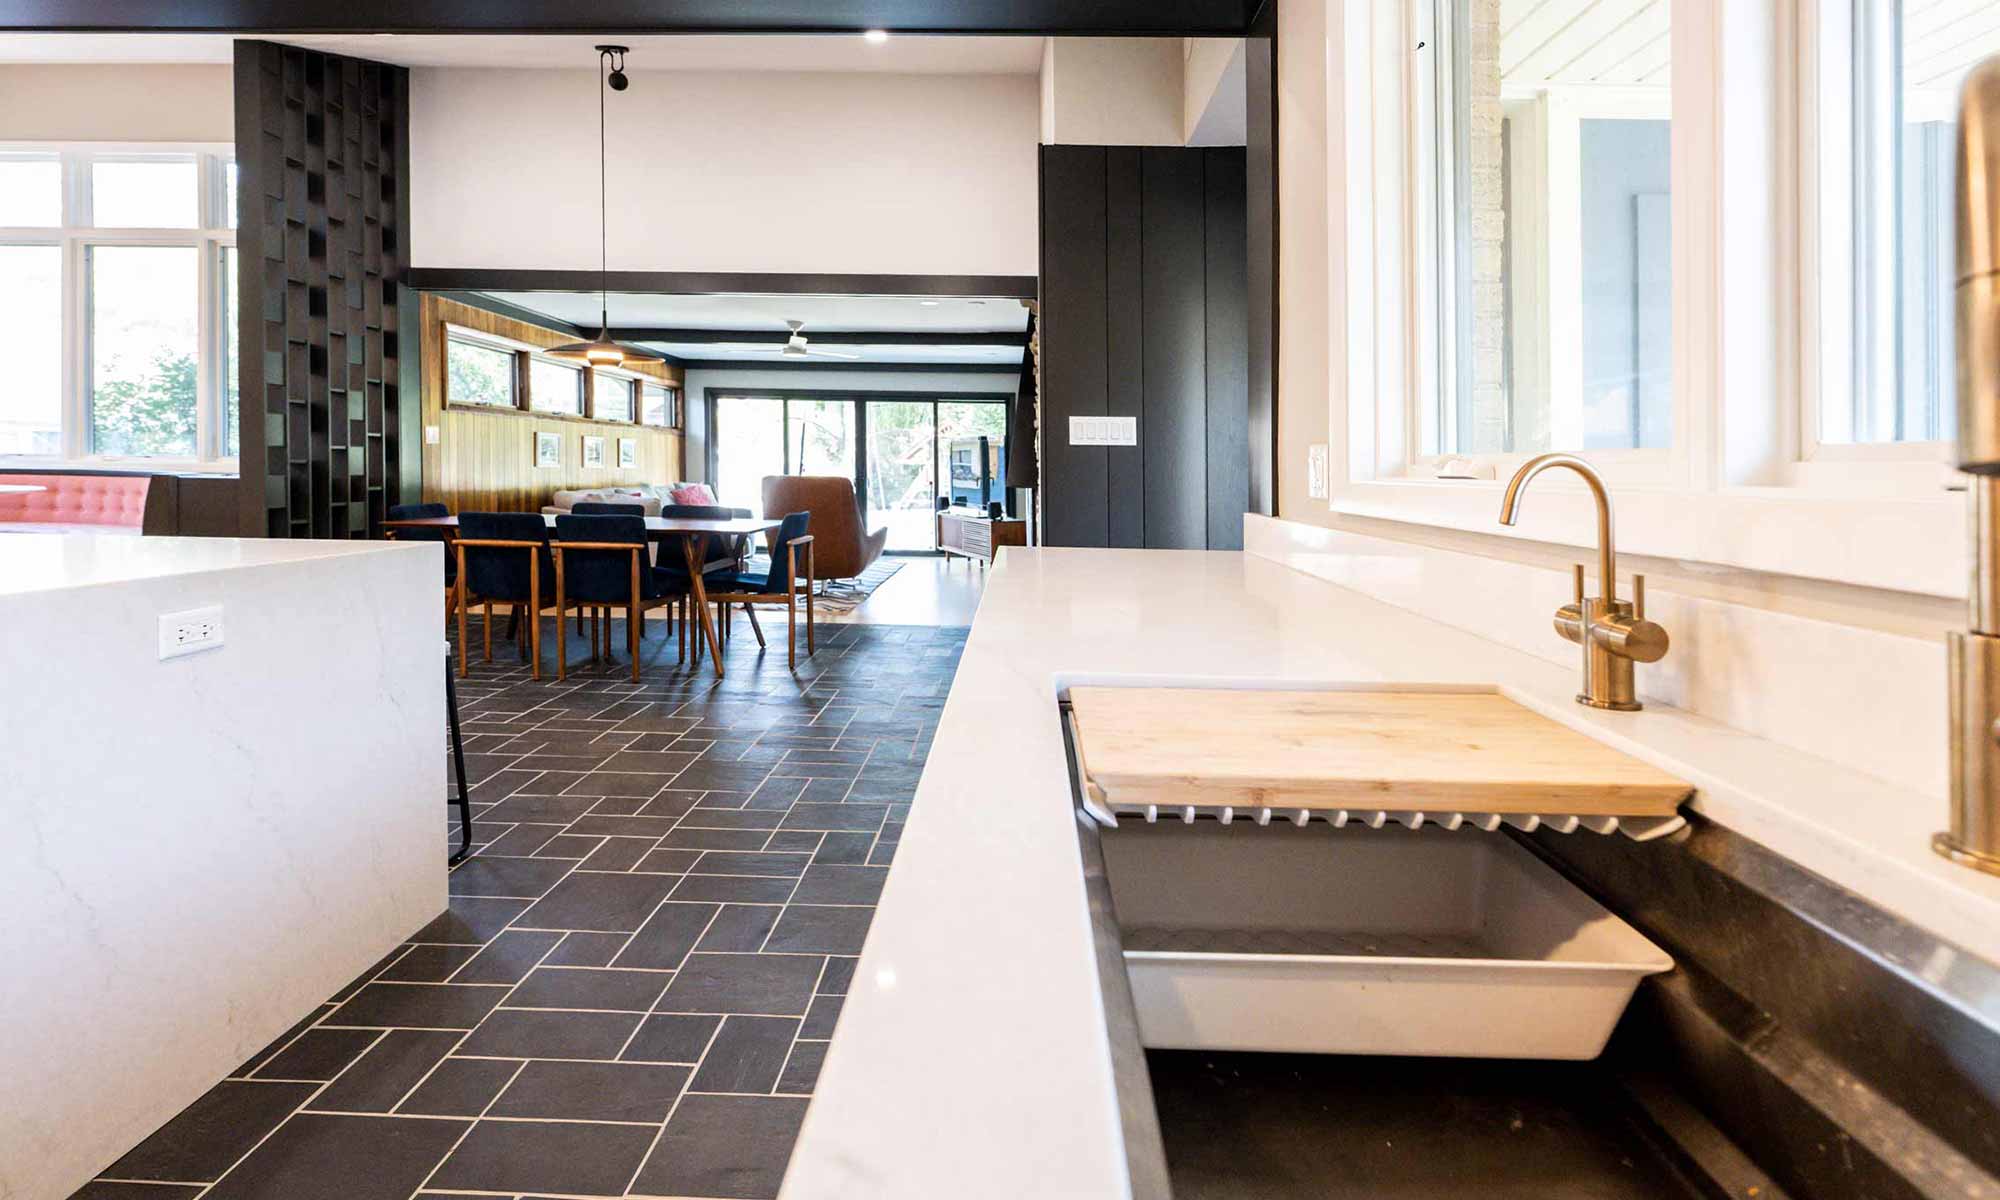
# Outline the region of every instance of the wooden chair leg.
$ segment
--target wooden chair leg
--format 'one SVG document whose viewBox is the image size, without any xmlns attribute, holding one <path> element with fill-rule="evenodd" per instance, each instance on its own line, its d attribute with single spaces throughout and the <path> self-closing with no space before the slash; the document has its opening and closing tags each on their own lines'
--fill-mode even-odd
<svg viewBox="0 0 2000 1200">
<path fill-rule="evenodd" d="M 566 610 L 565 599 L 565 573 L 558 557 L 556 572 L 556 604 L 554 629 L 558 646 L 558 663 L 557 676 L 559 681 L 566 679 L 567 651 L 567 629 L 565 623 Z M 579 609 L 578 619 L 580 624 L 581 614 Z"/>
<path fill-rule="evenodd" d="M 787 636 L 788 668 L 796 670 L 797 597 L 795 592 L 787 595 Z"/>
<path fill-rule="evenodd" d="M 461 601 L 456 607 L 456 614 L 458 633 L 458 645 L 460 678 L 469 677 L 469 649 L 467 623 L 467 605 L 461 595 Z"/>
<path fill-rule="evenodd" d="M 767 644 L 760 625 L 753 605 L 746 603 L 741 606 L 749 619 L 760 649 L 767 648 Z"/>
<path fill-rule="evenodd" d="M 631 678 L 634 683 L 640 682 L 641 633 L 640 624 L 643 615 L 640 609 L 641 602 L 636 601 L 628 606 L 628 650 L 631 661 Z"/>
<path fill-rule="evenodd" d="M 485 600 L 483 604 L 484 661 L 489 664 L 492 660 L 492 640 L 493 608 L 491 600 Z"/>
<path fill-rule="evenodd" d="M 539 561 L 531 556 L 528 642 L 532 659 L 532 678 L 538 682 L 541 678 L 540 618 L 541 614 L 539 568 Z M 560 630 L 560 612 L 557 619 Z"/>
</svg>

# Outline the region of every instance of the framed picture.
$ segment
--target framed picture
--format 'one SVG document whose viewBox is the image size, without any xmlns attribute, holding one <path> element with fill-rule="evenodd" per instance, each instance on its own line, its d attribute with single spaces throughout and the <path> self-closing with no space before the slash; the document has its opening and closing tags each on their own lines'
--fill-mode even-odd
<svg viewBox="0 0 2000 1200">
<path fill-rule="evenodd" d="M 602 468 L 605 464 L 605 439 L 601 436 L 583 436 L 582 441 L 582 466 L 586 468 Z"/>
<path fill-rule="evenodd" d="M 631 469 L 638 467 L 638 446 L 637 439 L 631 438 L 618 438 L 618 468 L 623 469 Z"/>
<path fill-rule="evenodd" d="M 561 468 L 561 434 L 553 432 L 536 431 L 534 435 L 534 464 L 536 468 Z"/>
</svg>

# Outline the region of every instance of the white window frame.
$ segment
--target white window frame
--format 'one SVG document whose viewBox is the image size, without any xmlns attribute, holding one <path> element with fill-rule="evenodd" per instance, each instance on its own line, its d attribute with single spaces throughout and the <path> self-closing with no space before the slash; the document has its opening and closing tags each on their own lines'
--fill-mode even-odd
<svg viewBox="0 0 2000 1200">
<path fill-rule="evenodd" d="M 1674 445 L 1669 451 L 1587 452 L 1608 478 L 1617 505 L 1619 548 L 1624 553 L 1944 596 L 1965 594 L 1965 508 L 1935 442 L 1829 451 L 1810 436 L 1826 370 L 1811 366 L 1820 270 L 1804 169 L 1825 141 L 1812 121 L 1816 59 L 1805 51 L 1824 0 L 1734 0 L 1723 4 L 1676 0 L 1672 16 L 1672 221 Z M 1330 507 L 1340 514 L 1582 547 L 1594 536 L 1591 503 L 1582 486 L 1560 476 L 1540 480 L 1517 528 L 1497 524 L 1501 489 L 1522 456 L 1481 456 L 1495 479 L 1437 480 L 1434 459 L 1416 453 L 1424 403 L 1416 326 L 1424 311 L 1409 120 L 1417 88 L 1411 14 L 1429 0 L 1341 5 L 1329 27 L 1335 87 L 1329 92 L 1329 343 L 1332 362 Z"/>
<path fill-rule="evenodd" d="M 233 472 L 237 464 L 236 448 L 228 443 L 227 386 L 227 283 L 221 270 L 224 249 L 236 245 L 225 181 L 236 152 L 230 143 L 0 142 L 0 154 L 55 155 L 62 167 L 62 225 L 0 228 L 0 244 L 51 245 L 62 248 L 62 391 L 60 452 L 55 455 L 0 455 L 0 466 L 57 469 L 66 467 Z M 197 255 L 196 448 L 193 456 L 136 456 L 97 454 L 90 444 L 89 248 L 97 246 L 189 246 Z M 197 169 L 197 225 L 193 228 L 98 228 L 91 223 L 91 163 L 101 160 L 182 159 L 192 155 Z"/>
</svg>

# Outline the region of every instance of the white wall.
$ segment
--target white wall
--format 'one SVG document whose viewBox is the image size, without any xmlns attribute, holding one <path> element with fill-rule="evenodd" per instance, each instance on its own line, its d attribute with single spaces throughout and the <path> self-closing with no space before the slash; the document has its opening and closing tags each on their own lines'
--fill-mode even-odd
<svg viewBox="0 0 2000 1200">
<path fill-rule="evenodd" d="M 1244 39 L 1186 38 L 1183 74 L 1183 139 L 1188 145 L 1211 146 L 1243 146 L 1247 140 L 1247 47 Z"/>
<path fill-rule="evenodd" d="M 1049 38 L 1043 64 L 1041 138 L 1051 144 L 1183 146 L 1183 41 L 1171 38 L 1063 38 Z"/>
<path fill-rule="evenodd" d="M 1037 194 L 1038 84 L 1033 76 L 634 72 L 630 90 L 610 95 L 610 255 L 612 268 L 671 271 L 1034 275 L 1038 271 Z M 417 267 L 594 268 L 599 261 L 597 91 L 593 72 L 441 68 L 412 71 L 412 250 Z"/>
<path fill-rule="evenodd" d="M 232 68 L 226 65 L 162 64 L 77 65 L 0 64 L 0 140 L 234 142 Z"/>
</svg>

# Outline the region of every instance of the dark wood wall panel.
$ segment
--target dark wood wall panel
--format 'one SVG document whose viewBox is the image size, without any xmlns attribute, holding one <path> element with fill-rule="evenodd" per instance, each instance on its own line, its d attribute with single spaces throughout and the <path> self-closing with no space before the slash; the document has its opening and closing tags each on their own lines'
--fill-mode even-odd
<svg viewBox="0 0 2000 1200">
<path fill-rule="evenodd" d="M 1073 415 L 1106 415 L 1108 390 L 1106 150 L 1095 147 L 1043 147 L 1041 163 L 1042 209 L 1042 416 L 1041 421 L 1043 542 L 1054 546 L 1105 546 L 1108 538 L 1107 449 L 1069 445 L 1068 418 Z"/>
<path fill-rule="evenodd" d="M 1193 548 L 1207 545 L 1207 465 L 1205 381 L 1206 317 L 1204 152 L 1149 148 L 1142 152 L 1144 204 L 1142 215 L 1145 412 L 1140 424 L 1140 440 L 1145 450 L 1145 544 L 1151 548 Z"/>
<path fill-rule="evenodd" d="M 1245 155 L 1238 150 L 1219 148 L 1205 151 L 1205 348 L 1207 440 L 1207 546 L 1214 550 L 1241 550 L 1244 512 L 1252 511 L 1251 484 L 1254 468 L 1246 472 L 1239 464 L 1251 463 L 1249 378 L 1250 366 L 1245 209 Z"/>
<path fill-rule="evenodd" d="M 1047 545 L 1238 549 L 1249 492 L 1245 156 L 1241 149 L 1045 146 L 1042 150 L 1042 379 L 1041 408 L 1043 541 Z M 1070 416 L 1128 415 L 1138 419 L 1138 445 L 1130 447 L 1073 447 L 1068 444 Z"/>
<path fill-rule="evenodd" d="M 1144 209 L 1141 151 L 1133 147 L 1115 147 L 1106 151 L 1107 296 L 1106 319 L 1108 386 L 1106 415 L 1142 418 L 1145 400 L 1142 223 Z M 1108 522 L 1106 546 L 1138 548 L 1146 545 L 1145 509 L 1145 449 L 1143 441 L 1135 447 L 1106 447 Z"/>
<path fill-rule="evenodd" d="M 378 531 L 388 506 L 414 496 L 418 482 L 407 470 L 418 434 L 417 396 L 407 393 L 404 338 L 415 299 L 403 289 L 408 221 L 408 73 L 402 67 L 245 40 L 235 50 L 236 139 L 238 158 L 241 430 L 240 529 L 249 536 L 365 538 Z"/>
</svg>

